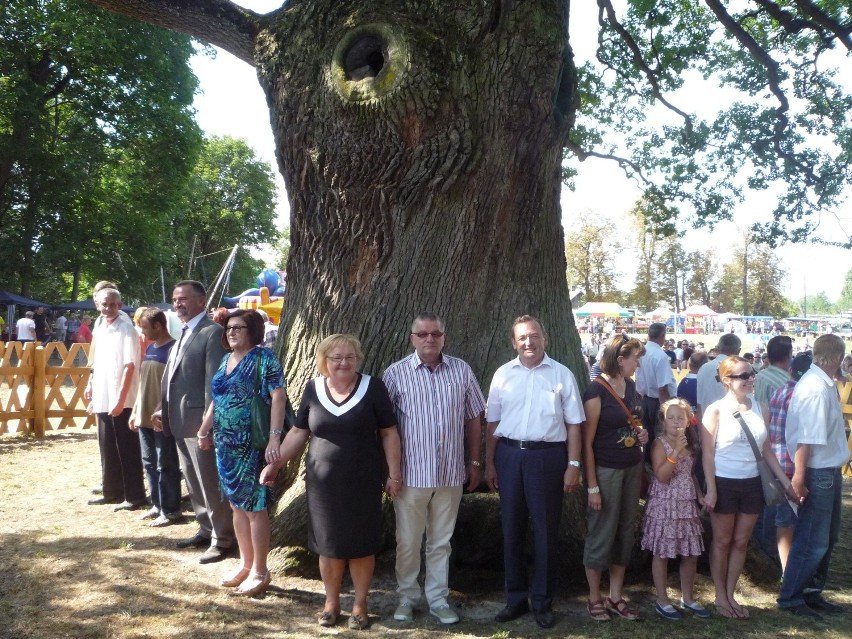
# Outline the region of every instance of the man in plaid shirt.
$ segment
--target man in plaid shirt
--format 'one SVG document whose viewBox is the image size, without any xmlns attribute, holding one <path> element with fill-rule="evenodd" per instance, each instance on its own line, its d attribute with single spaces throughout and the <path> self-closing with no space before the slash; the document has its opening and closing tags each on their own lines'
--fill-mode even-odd
<svg viewBox="0 0 852 639">
<path fill-rule="evenodd" d="M 769 400 L 769 411 L 770 419 L 768 431 L 772 449 L 778 461 L 788 478 L 793 478 L 794 466 L 787 449 L 786 436 L 786 426 L 787 414 L 795 386 L 798 381 L 811 366 L 812 360 L 808 354 L 800 354 L 793 359 L 791 365 L 791 379 L 774 393 Z M 797 516 L 787 500 L 774 507 L 774 513 L 767 509 L 767 515 L 774 515 L 774 523 L 779 557 L 783 573 L 792 544 L 793 532 Z M 771 522 L 773 518 L 767 517 L 764 521 Z"/>
</svg>

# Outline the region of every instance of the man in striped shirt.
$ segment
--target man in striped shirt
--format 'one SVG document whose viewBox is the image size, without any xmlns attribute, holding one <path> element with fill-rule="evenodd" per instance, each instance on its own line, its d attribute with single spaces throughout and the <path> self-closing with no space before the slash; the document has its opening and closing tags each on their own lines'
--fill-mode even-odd
<svg viewBox="0 0 852 639">
<path fill-rule="evenodd" d="M 400 602 L 394 614 L 395 621 L 411 621 L 422 592 L 418 583 L 422 537 L 426 531 L 425 576 L 425 593 L 431 614 L 444 624 L 457 623 L 459 618 L 448 602 L 448 580 L 450 545 L 464 484 L 472 491 L 480 483 L 482 425 L 481 416 L 485 409 L 485 400 L 469 365 L 459 359 L 442 353 L 445 337 L 443 320 L 434 314 L 422 313 L 412 322 L 410 340 L 416 352 L 388 367 L 383 377 L 395 409 L 402 448 L 402 492 L 393 500 L 396 519 L 396 572 Z M 465 438 L 469 452 L 469 461 L 465 464 Z"/>
</svg>

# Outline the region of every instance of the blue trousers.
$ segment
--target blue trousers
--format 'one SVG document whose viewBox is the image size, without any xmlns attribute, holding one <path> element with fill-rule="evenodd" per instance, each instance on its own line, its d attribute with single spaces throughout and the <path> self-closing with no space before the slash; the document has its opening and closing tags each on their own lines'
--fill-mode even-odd
<svg viewBox="0 0 852 639">
<path fill-rule="evenodd" d="M 825 586 L 832 550 L 839 537 L 841 518 L 842 490 L 841 468 L 807 468 L 806 473 L 806 484 L 808 495 L 799 511 L 788 561 L 777 601 L 780 608 L 788 608 L 808 603 L 809 598 L 818 598 Z"/>
<path fill-rule="evenodd" d="M 562 510 L 564 473 L 567 467 L 567 450 L 565 445 L 544 449 L 522 450 L 499 441 L 495 453 L 495 463 L 500 496 L 504 554 L 505 584 L 507 607 L 514 608 L 528 601 L 535 611 L 551 610 L 555 586 L 558 528 Z M 528 584 L 525 550 L 527 527 L 531 523 L 533 539 L 533 560 L 532 583 Z"/>
<path fill-rule="evenodd" d="M 147 478 L 152 504 L 160 513 L 170 518 L 176 518 L 181 516 L 180 500 L 181 496 L 181 474 L 177 449 L 175 439 L 169 435 L 149 428 L 140 427 L 138 431 L 141 450 L 142 463 Z"/>
</svg>

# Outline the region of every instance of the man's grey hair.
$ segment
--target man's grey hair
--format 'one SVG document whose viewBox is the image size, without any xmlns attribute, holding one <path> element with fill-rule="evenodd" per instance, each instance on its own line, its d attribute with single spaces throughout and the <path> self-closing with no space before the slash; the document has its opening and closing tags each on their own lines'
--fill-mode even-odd
<svg viewBox="0 0 852 639">
<path fill-rule="evenodd" d="M 109 298 L 115 298 L 121 301 L 121 296 L 120 292 L 116 289 L 112 288 L 101 288 L 95 295 L 95 300 L 99 296 L 103 295 Z"/>
<path fill-rule="evenodd" d="M 729 356 L 734 355 L 738 355 L 740 352 L 742 344 L 741 339 L 736 335 L 732 333 L 726 333 L 721 336 L 716 348 L 721 353 Z"/>
<path fill-rule="evenodd" d="M 659 322 L 655 322 L 650 325 L 648 329 L 648 337 L 650 341 L 656 341 L 665 336 L 666 332 L 666 324 Z"/>
<path fill-rule="evenodd" d="M 411 333 L 415 332 L 415 327 L 417 322 L 424 321 L 432 321 L 437 322 L 440 328 L 441 332 L 445 332 L 445 326 L 444 322 L 442 318 L 436 314 L 431 312 L 422 312 L 416 316 L 412 322 L 411 327 Z"/>
<path fill-rule="evenodd" d="M 845 352 L 845 344 L 840 336 L 833 334 L 825 334 L 820 336 L 814 341 L 813 352 L 813 364 L 824 367 L 829 365 L 833 366 L 841 361 Z"/>
</svg>

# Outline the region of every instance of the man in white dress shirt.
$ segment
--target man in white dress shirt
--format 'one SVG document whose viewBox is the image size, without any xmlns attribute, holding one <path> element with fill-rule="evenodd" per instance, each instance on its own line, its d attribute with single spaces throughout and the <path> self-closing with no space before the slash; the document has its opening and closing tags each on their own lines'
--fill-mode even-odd
<svg viewBox="0 0 852 639">
<path fill-rule="evenodd" d="M 837 613 L 845 611 L 843 607 L 825 600 L 822 595 L 827 579 L 832 550 L 839 538 L 842 502 L 842 469 L 850 458 L 838 390 L 833 379 L 844 356 L 845 346 L 841 337 L 826 333 L 815 340 L 812 365 L 795 386 L 787 413 L 786 436 L 788 452 L 794 463 L 793 487 L 800 499 L 796 527 L 777 602 L 779 607 L 799 616 L 817 618 L 820 612 Z"/>
<path fill-rule="evenodd" d="M 531 605 L 537 624 L 543 628 L 553 627 L 552 606 L 554 591 L 558 527 L 562 509 L 563 492 L 573 492 L 579 487 L 581 448 L 580 425 L 585 419 L 581 396 L 574 376 L 568 368 L 548 357 L 545 351 L 547 335 L 539 320 L 526 314 L 515 320 L 512 331 L 513 345 L 519 356 L 498 369 L 493 376 L 487 403 L 486 480 L 491 490 L 499 490 L 501 503 L 505 577 L 506 605 L 494 618 L 499 622 L 511 621 L 528 612 Z M 531 521 L 533 538 L 534 562 L 531 584 L 528 583 L 525 561 L 526 531 Z"/>
</svg>

